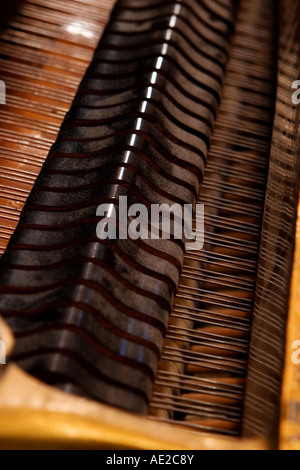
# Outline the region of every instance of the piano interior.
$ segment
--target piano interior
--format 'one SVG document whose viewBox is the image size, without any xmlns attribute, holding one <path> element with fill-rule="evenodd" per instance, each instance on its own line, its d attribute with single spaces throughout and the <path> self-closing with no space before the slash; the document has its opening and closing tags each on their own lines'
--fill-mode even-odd
<svg viewBox="0 0 300 470">
<path fill-rule="evenodd" d="M 0 31 L 0 329 L 0 448 L 171 449 L 300 449 L 300 278 L 299 173 L 300 3 L 296 0 L 13 0 L 1 2 Z M 203 242 L 196 248 L 187 243 L 187 232 L 176 238 L 177 216 L 171 217 L 169 238 L 160 220 L 157 239 L 122 237 L 122 220 L 118 220 L 116 237 L 100 238 L 96 227 L 111 213 L 121 213 L 121 198 L 127 198 L 128 205 L 194 207 L 194 235 Z M 98 212 L 103 203 L 107 210 Z"/>
</svg>

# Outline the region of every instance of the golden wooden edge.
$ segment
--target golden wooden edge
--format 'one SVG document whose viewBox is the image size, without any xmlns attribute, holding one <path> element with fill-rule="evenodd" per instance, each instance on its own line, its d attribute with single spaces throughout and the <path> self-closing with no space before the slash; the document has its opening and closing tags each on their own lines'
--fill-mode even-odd
<svg viewBox="0 0 300 470">
<path fill-rule="evenodd" d="M 282 399 L 281 406 L 280 441 L 280 448 L 283 450 L 300 450 L 300 204 L 299 202 L 295 242 L 295 251 L 292 277 L 291 281 L 290 300 L 288 319 L 285 367 L 283 379 Z"/>
<path fill-rule="evenodd" d="M 81 398 L 69 395 L 43 384 L 22 371 L 15 364 L 7 366 L 7 370 L 0 383 L 0 449 L 100 449 L 173 450 L 264 450 L 269 448 L 265 440 L 248 440 L 221 438 L 182 431 L 170 425 L 158 423 Z"/>
</svg>

